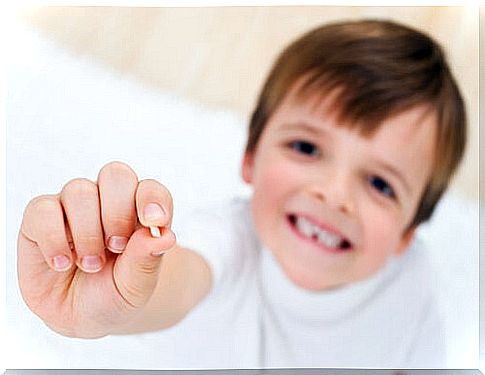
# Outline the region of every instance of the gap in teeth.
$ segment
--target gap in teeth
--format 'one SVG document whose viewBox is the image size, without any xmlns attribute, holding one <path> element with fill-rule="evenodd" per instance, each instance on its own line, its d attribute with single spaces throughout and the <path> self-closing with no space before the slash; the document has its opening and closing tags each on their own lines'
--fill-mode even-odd
<svg viewBox="0 0 485 375">
<path fill-rule="evenodd" d="M 313 224 L 305 218 L 294 215 L 290 215 L 289 219 L 292 224 L 294 224 L 298 231 L 306 237 L 311 239 L 324 245 L 331 248 L 337 248 L 341 247 L 346 244 L 345 248 L 349 247 L 348 241 L 344 240 L 339 236 L 332 233 L 326 231 Z"/>
</svg>

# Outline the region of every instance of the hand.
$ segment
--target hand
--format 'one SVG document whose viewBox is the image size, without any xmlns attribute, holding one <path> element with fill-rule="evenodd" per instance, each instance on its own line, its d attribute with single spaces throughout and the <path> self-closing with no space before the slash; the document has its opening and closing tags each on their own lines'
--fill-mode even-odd
<svg viewBox="0 0 485 375">
<path fill-rule="evenodd" d="M 26 207 L 18 238 L 18 277 L 22 295 L 29 308 L 54 330 L 66 336 L 85 337 L 101 337 L 128 325 L 150 298 L 157 284 L 163 253 L 175 247 L 175 237 L 171 229 L 173 204 L 170 193 L 164 186 L 153 180 L 145 180 L 140 182 L 131 168 L 121 162 L 112 162 L 101 168 L 97 183 L 84 179 L 75 179 L 67 183 L 59 194 L 35 197 Z M 153 238 L 147 226 L 158 226 L 161 230 L 161 238 Z"/>
</svg>

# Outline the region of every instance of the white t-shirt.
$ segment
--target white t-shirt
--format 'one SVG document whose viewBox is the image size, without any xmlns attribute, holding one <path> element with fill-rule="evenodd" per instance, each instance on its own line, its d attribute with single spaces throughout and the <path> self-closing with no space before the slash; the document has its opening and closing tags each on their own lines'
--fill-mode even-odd
<svg viewBox="0 0 485 375">
<path fill-rule="evenodd" d="M 204 363 L 192 362 L 194 366 L 235 368 L 320 367 L 421 368 L 446 366 L 444 351 L 445 345 L 441 322 L 427 278 L 430 267 L 427 262 L 425 250 L 417 240 L 402 256 L 392 258 L 381 271 L 366 280 L 325 292 L 311 292 L 294 285 L 285 275 L 269 250 L 261 246 L 253 226 L 249 204 L 246 199 L 238 199 L 228 204 L 193 213 L 182 221 L 176 232 L 179 244 L 198 252 L 206 259 L 213 272 L 214 284 L 209 296 L 187 317 L 199 326 L 204 322 L 204 330 L 198 332 L 205 337 L 198 337 L 194 330 L 186 330 L 200 350 L 199 356 L 206 355 Z"/>
</svg>

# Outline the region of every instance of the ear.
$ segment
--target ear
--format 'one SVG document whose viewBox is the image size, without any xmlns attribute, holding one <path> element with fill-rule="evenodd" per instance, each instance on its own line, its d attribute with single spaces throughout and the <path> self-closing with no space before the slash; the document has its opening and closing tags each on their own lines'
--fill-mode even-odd
<svg viewBox="0 0 485 375">
<path fill-rule="evenodd" d="M 254 157 L 253 153 L 247 152 L 244 155 L 241 168 L 241 172 L 244 183 L 245 182 L 249 184 L 252 182 L 253 171 Z"/>
<path fill-rule="evenodd" d="M 403 234 L 397 249 L 395 253 L 395 255 L 402 255 L 408 248 L 414 238 L 416 229 L 414 226 L 413 228 L 407 229 Z"/>
</svg>

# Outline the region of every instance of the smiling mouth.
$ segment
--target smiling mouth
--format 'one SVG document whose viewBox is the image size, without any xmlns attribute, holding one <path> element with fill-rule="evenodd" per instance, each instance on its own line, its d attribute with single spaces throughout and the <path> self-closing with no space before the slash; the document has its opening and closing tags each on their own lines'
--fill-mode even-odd
<svg viewBox="0 0 485 375">
<path fill-rule="evenodd" d="M 302 237 L 328 249 L 335 251 L 348 251 L 352 249 L 352 245 L 350 241 L 334 232 L 331 232 L 317 225 L 306 218 L 295 214 L 289 214 L 287 217 L 290 224 L 295 231 Z"/>
</svg>

